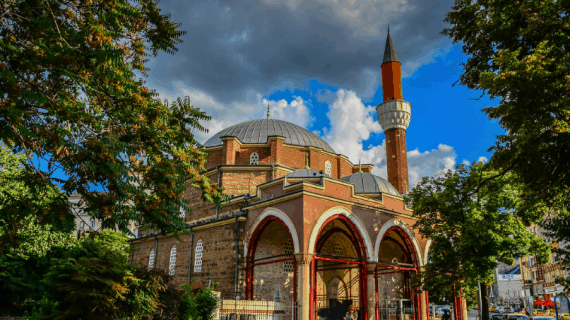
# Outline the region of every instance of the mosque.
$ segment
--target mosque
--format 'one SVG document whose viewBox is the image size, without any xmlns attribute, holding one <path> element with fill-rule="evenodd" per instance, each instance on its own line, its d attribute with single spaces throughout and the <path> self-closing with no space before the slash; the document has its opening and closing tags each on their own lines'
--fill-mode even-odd
<svg viewBox="0 0 570 320">
<path fill-rule="evenodd" d="M 411 104 L 403 99 L 400 63 L 388 31 L 382 66 L 383 102 L 377 106 L 378 121 L 386 134 L 387 180 L 371 174 L 372 165 L 351 163 L 347 156 L 337 153 L 320 137 L 303 128 L 281 120 L 269 119 L 245 121 L 220 131 L 204 143 L 205 149 L 209 154 L 203 175 L 220 184 L 231 198 L 221 209 L 201 199 L 201 193 L 188 185 L 184 197 L 190 201 L 190 212 L 181 212 L 189 226 L 190 234 L 181 236 L 182 242 L 169 235 L 154 235 L 151 230 L 141 231 L 132 243 L 131 261 L 145 267 L 167 270 L 180 283 L 193 281 L 193 286 L 207 286 L 217 282 L 223 299 L 279 301 L 293 307 L 289 319 L 311 320 L 326 319 L 327 312 L 338 306 L 356 305 L 360 319 L 396 320 L 385 312 L 393 307 L 401 311 L 398 320 L 428 320 L 429 293 L 413 291 L 409 278 L 425 265 L 431 243 L 414 230 L 415 219 L 402 198 L 409 188 L 406 143 L 406 132 L 411 118 Z M 464 300 L 458 297 L 454 301 L 455 319 L 467 320 Z"/>
</svg>

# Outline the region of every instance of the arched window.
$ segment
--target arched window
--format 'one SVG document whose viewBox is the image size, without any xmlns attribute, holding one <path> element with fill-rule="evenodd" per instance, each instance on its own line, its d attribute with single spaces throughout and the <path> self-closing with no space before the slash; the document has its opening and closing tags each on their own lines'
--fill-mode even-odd
<svg viewBox="0 0 570 320">
<path fill-rule="evenodd" d="M 325 163 L 325 173 L 330 176 L 331 176 L 332 167 L 330 161 L 327 160 Z"/>
<path fill-rule="evenodd" d="M 203 247 L 203 243 L 201 239 L 197 242 L 197 243 L 195 251 L 195 255 L 194 272 L 201 272 L 202 268 L 202 263 Z"/>
<path fill-rule="evenodd" d="M 155 265 L 155 257 L 156 255 L 155 248 L 152 248 L 149 257 L 149 264 L 148 269 L 149 271 L 154 269 Z"/>
<path fill-rule="evenodd" d="M 251 154 L 250 159 L 250 164 L 253 165 L 258 165 L 259 161 L 259 157 L 258 153 L 255 152 Z"/>
<path fill-rule="evenodd" d="M 176 245 L 173 245 L 172 249 L 171 250 L 170 256 L 169 271 L 169 275 L 173 275 L 175 274 L 176 260 Z"/>
<path fill-rule="evenodd" d="M 284 262 L 284 272 L 286 273 L 290 273 L 294 271 L 293 268 L 293 260 L 288 260 Z M 293 249 L 291 239 L 287 239 L 285 244 L 284 247 L 285 254 L 291 254 L 293 253 Z"/>
</svg>

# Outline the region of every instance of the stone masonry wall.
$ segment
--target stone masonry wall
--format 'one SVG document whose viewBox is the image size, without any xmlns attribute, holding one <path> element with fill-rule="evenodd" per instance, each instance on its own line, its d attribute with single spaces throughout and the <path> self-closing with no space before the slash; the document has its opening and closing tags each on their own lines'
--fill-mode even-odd
<svg viewBox="0 0 570 320">
<path fill-rule="evenodd" d="M 180 236 L 182 242 L 171 236 L 158 239 L 158 247 L 156 264 L 155 269 L 169 271 L 171 247 L 176 244 L 176 256 L 175 279 L 176 286 L 188 282 L 188 274 L 190 259 L 192 255 L 191 278 L 196 280 L 202 286 L 207 286 L 211 280 L 212 284 L 219 282 L 217 290 L 222 293 L 222 298 L 233 298 L 234 294 L 236 246 L 236 237 L 237 225 L 235 221 L 226 225 L 195 231 L 192 249 L 189 235 Z M 144 268 L 148 268 L 150 251 L 156 246 L 155 238 L 133 244 L 132 263 L 140 265 Z M 196 247 L 199 240 L 203 241 L 202 266 L 201 272 L 194 272 Z M 245 222 L 241 221 L 240 224 L 239 257 L 238 271 L 243 261 L 243 235 Z M 239 270 L 239 280 L 244 278 L 243 270 Z M 239 285 L 238 291 L 243 293 L 243 288 Z"/>
</svg>

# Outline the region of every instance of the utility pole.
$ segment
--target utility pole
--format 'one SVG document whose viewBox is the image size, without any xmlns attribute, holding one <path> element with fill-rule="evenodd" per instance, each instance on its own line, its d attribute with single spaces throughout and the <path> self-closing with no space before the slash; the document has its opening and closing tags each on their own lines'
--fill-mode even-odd
<svg viewBox="0 0 570 320">
<path fill-rule="evenodd" d="M 530 310 L 527 310 L 526 295 L 525 280 L 524 271 L 523 264 L 524 266 L 523 258 L 520 258 L 520 265 L 522 284 L 522 288 L 523 304 L 524 310 L 526 310 L 530 315 Z"/>
</svg>

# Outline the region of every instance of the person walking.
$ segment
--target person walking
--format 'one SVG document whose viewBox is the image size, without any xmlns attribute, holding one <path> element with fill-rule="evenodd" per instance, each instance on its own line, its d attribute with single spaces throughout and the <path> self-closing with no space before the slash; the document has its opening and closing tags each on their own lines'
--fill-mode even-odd
<svg viewBox="0 0 570 320">
<path fill-rule="evenodd" d="M 356 307 L 354 305 L 350 305 L 347 312 L 345 317 L 342 319 L 347 320 L 357 320 L 358 318 Z"/>
<path fill-rule="evenodd" d="M 444 314 L 442 316 L 441 320 L 451 320 L 451 317 L 449 313 L 448 314 L 448 310 L 444 310 Z"/>
</svg>

